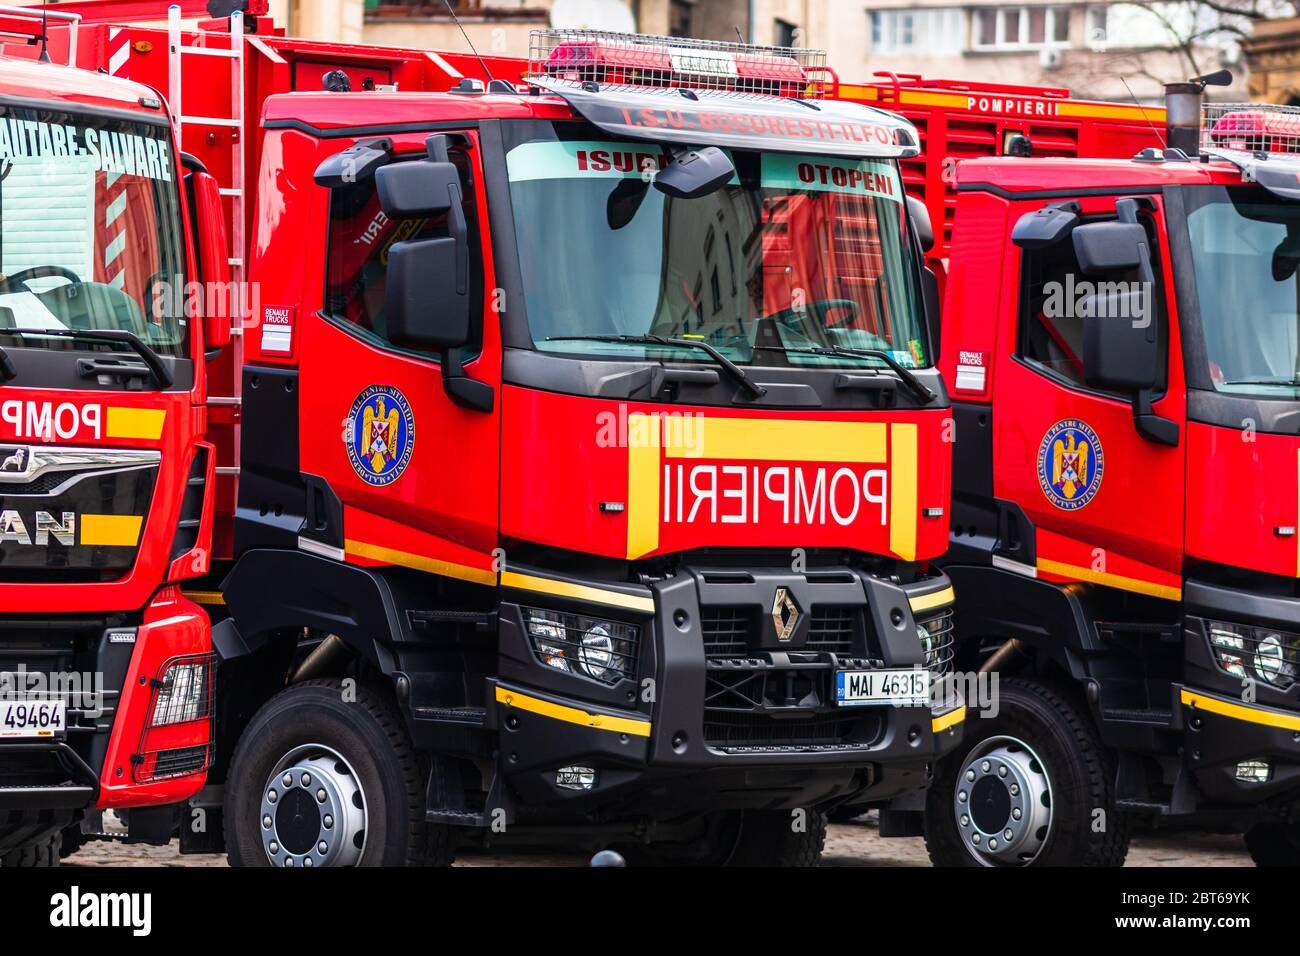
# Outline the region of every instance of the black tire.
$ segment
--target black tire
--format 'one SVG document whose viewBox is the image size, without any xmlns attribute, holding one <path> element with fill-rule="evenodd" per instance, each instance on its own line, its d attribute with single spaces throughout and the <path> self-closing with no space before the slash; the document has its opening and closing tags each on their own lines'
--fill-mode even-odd
<svg viewBox="0 0 1300 956">
<path fill-rule="evenodd" d="M 67 859 L 90 842 L 90 838 L 81 830 L 81 822 L 79 821 L 62 830 L 59 854 L 60 859 Z"/>
<path fill-rule="evenodd" d="M 961 746 L 941 762 L 926 799 L 925 840 L 932 863 L 937 866 L 977 866 L 982 865 L 962 839 L 953 807 L 958 775 L 972 749 L 993 737 L 1011 737 L 1023 742 L 1038 756 L 1051 788 L 1051 820 L 1046 839 L 1032 861 L 1033 866 L 1122 867 L 1129 845 L 1129 821 L 1114 808 L 1114 764 L 1088 717 L 1057 689 L 1023 678 L 1003 678 L 1000 682 L 999 711 L 996 717 L 968 721 Z M 1105 825 L 1099 833 L 1094 829 L 1094 811 L 1103 810 Z"/>
<path fill-rule="evenodd" d="M 1256 867 L 1293 867 L 1300 866 L 1300 826 L 1293 824 L 1270 822 L 1255 825 L 1245 833 L 1244 840 L 1247 849 Z"/>
<path fill-rule="evenodd" d="M 314 743 L 336 750 L 352 767 L 366 803 L 366 829 L 360 866 L 448 865 L 453 855 L 449 828 L 426 825 L 424 779 L 403 723 L 382 691 L 358 684 L 354 701 L 345 701 L 341 680 L 310 680 L 286 689 L 262 706 L 243 731 L 235 750 L 227 780 L 223 815 L 229 863 L 233 866 L 270 866 L 259 825 L 262 790 L 277 762 L 296 747 Z"/>
<path fill-rule="evenodd" d="M 62 835 L 61 831 L 55 831 L 37 841 L 15 848 L 0 855 L 0 868 L 46 868 L 59 866 Z"/>
<path fill-rule="evenodd" d="M 741 817 L 739 837 L 727 865 L 733 867 L 815 867 L 819 865 L 826 837 L 827 819 L 824 813 L 800 810 L 796 811 L 745 811 Z"/>
</svg>

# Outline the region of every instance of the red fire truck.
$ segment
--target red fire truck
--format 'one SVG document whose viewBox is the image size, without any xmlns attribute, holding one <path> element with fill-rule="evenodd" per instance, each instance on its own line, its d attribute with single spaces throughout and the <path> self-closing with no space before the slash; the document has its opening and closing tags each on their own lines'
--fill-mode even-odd
<svg viewBox="0 0 1300 956">
<path fill-rule="evenodd" d="M 0 507 L 0 866 L 57 863 L 64 830 L 75 844 L 82 816 L 113 808 L 127 818 L 130 839 L 166 842 L 172 830 L 176 806 L 199 791 L 213 751 L 210 716 L 212 654 L 208 619 L 178 588 L 209 569 L 214 457 L 206 436 L 204 350 L 221 348 L 229 338 L 227 318 L 159 306 L 158 290 L 168 284 L 220 277 L 226 242 L 216 182 L 180 153 L 161 98 L 146 86 L 54 63 L 76 63 L 77 15 L 0 7 L 0 40 L 26 50 L 30 59 L 0 58 Z M 60 41 L 46 50 L 45 25 L 59 25 Z"/>
<path fill-rule="evenodd" d="M 809 94 L 829 88 L 816 53 L 595 35 L 538 36 L 533 64 L 409 51 L 285 39 L 250 16 L 183 30 L 178 9 L 169 32 L 145 26 L 103 27 L 98 49 L 122 42 L 129 76 L 165 88 L 186 148 L 221 178 L 261 301 L 236 344 L 230 419 L 211 431 L 231 519 L 215 538 L 231 562 L 192 592 L 218 618 L 218 755 L 204 799 L 224 811 L 224 842 L 234 863 L 302 866 L 448 861 L 458 841 L 565 837 L 657 858 L 811 863 L 820 852 L 826 810 L 851 801 L 881 802 L 924 786 L 936 756 L 958 743 L 965 708 L 928 692 L 948 668 L 952 589 L 927 566 L 947 545 L 949 407 L 927 342 L 938 308 L 896 165 L 919 150 L 914 127 L 888 113 Z M 200 849 L 204 838 L 182 829 L 183 846 Z"/>
<path fill-rule="evenodd" d="M 958 754 L 944 763 L 928 796 L 926 834 L 933 860 L 957 865 L 1120 864 L 1125 857 L 1131 821 L 1240 831 L 1259 864 L 1300 862 L 1300 635 L 1298 575 L 1296 265 L 1300 258 L 1295 115 L 1265 107 L 1216 107 L 1201 132 L 1200 95 L 1213 76 L 1170 87 L 1166 120 L 1137 155 L 1113 160 L 1005 158 L 973 160 L 959 165 L 941 358 L 957 422 L 951 548 L 943 563 L 962 601 L 958 667 L 1001 676 L 998 715 L 970 723 Z"/>
</svg>

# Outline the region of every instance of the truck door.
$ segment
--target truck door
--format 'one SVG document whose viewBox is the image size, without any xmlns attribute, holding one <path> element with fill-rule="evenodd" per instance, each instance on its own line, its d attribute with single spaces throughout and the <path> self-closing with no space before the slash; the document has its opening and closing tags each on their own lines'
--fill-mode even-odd
<svg viewBox="0 0 1300 956">
<path fill-rule="evenodd" d="M 1149 236 L 1155 280 L 1150 300 L 1158 335 L 1160 379 L 1154 394 L 1153 412 L 1177 425 L 1177 445 L 1164 444 L 1138 432 L 1130 393 L 1089 387 L 1084 379 L 1084 323 L 1102 281 L 1141 285 L 1137 274 L 1083 275 L 1070 236 L 1043 248 L 1019 250 L 1020 265 L 1014 290 L 1007 288 L 999 336 L 999 367 L 994 397 L 995 495 L 1018 505 L 1032 526 L 1033 568 L 1018 569 L 1054 581 L 1086 581 L 1136 593 L 1172 599 L 1180 597 L 1183 544 L 1185 389 L 1178 348 L 1167 240 L 1159 198 L 1139 200 L 1139 219 Z M 1115 219 L 1115 199 L 1108 197 L 1082 200 L 1081 222 Z M 1021 203 L 1008 222 L 1013 225 L 1021 214 L 1038 210 L 1043 202 Z"/>
<path fill-rule="evenodd" d="M 387 334 L 385 287 L 390 252 L 398 242 L 448 236 L 447 213 L 419 219 L 391 219 L 382 212 L 373 175 L 330 190 L 324 303 L 318 317 L 304 328 L 300 408 L 316 422 L 302 425 L 301 470 L 324 480 L 342 504 L 343 548 L 348 561 L 365 564 L 398 565 L 485 584 L 494 583 L 491 554 L 497 543 L 499 435 L 498 401 L 487 412 L 455 403 L 444 387 L 438 356 L 398 346 Z M 490 386 L 499 398 L 501 346 L 491 290 L 496 287 L 492 266 L 477 131 L 447 134 L 449 158 L 458 168 L 468 233 L 471 344 L 461 352 L 466 375 Z M 395 162 L 419 162 L 425 158 L 425 133 L 394 136 Z"/>
</svg>

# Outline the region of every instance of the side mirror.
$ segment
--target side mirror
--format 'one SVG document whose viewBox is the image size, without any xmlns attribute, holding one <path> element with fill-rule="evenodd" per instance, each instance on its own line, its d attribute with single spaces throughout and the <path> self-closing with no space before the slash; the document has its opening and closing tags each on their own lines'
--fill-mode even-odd
<svg viewBox="0 0 1300 956">
<path fill-rule="evenodd" d="M 492 386 L 465 376 L 459 350 L 471 341 L 471 322 L 469 284 L 469 234 L 463 207 L 459 171 L 448 159 L 446 137 L 435 135 L 428 140 L 429 159 L 388 164 L 375 170 L 376 187 L 382 211 L 392 219 L 420 219 L 446 212 L 448 236 L 444 238 L 418 239 L 397 242 L 388 250 L 385 315 L 389 340 L 398 345 L 439 353 L 444 388 L 452 400 L 465 407 L 490 412 L 495 397 Z"/>
<path fill-rule="evenodd" d="M 933 250 L 935 243 L 935 237 L 933 227 L 928 208 L 924 202 L 914 196 L 906 196 L 907 208 L 911 223 L 923 253 L 928 253 Z"/>
<path fill-rule="evenodd" d="M 1036 249 L 1050 246 L 1060 241 L 1073 230 L 1079 221 L 1080 207 L 1076 202 L 1050 203 L 1034 212 L 1024 214 L 1017 222 L 1012 232 L 1012 243 L 1020 249 Z"/>
<path fill-rule="evenodd" d="M 186 176 L 191 206 L 191 213 L 199 280 L 208 289 L 217 285 L 228 289 L 230 280 L 229 251 L 224 209 L 217 180 L 206 171 L 194 170 Z M 230 343 L 232 319 L 231 306 L 240 299 L 235 295 L 209 295 L 203 296 L 207 304 L 203 318 L 204 348 L 209 351 L 225 348 Z"/>
<path fill-rule="evenodd" d="M 1083 325 L 1083 364 L 1085 381 L 1091 386 L 1130 391 L 1150 390 L 1158 385 L 1159 361 L 1158 343 L 1154 331 L 1154 314 L 1149 292 L 1143 289 L 1129 289 L 1127 283 L 1111 283 L 1101 282 L 1099 291 L 1082 299 L 1081 307 L 1085 313 Z"/>
<path fill-rule="evenodd" d="M 470 317 L 467 281 L 461 277 L 462 254 L 454 237 L 397 242 L 389 249 L 385 314 L 388 338 L 398 345 L 424 351 L 441 352 L 468 344 L 470 336 Z"/>
<path fill-rule="evenodd" d="M 1102 275 L 1133 271 L 1141 268 L 1148 242 L 1146 230 L 1137 222 L 1106 221 L 1091 223 L 1074 228 L 1072 235 L 1075 254 L 1081 270 L 1087 275 Z"/>
<path fill-rule="evenodd" d="M 729 156 L 718 147 L 705 147 L 697 150 L 683 151 L 654 176 L 654 185 L 658 190 L 673 198 L 688 199 L 698 198 L 711 194 L 727 184 L 735 174 L 735 168 Z"/>
</svg>

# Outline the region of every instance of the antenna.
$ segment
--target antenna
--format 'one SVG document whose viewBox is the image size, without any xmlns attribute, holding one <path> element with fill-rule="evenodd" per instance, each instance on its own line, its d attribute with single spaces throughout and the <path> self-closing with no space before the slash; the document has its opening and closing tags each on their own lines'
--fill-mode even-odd
<svg viewBox="0 0 1300 956">
<path fill-rule="evenodd" d="M 479 62 L 488 81 L 490 90 L 495 81 L 486 63 L 476 50 L 466 31 L 458 17 L 449 0 L 442 0 L 452 18 L 458 27 L 471 51 L 475 57 Z"/>
<path fill-rule="evenodd" d="M 739 26 L 734 24 L 734 29 L 739 41 L 742 45 L 745 44 L 744 36 Z"/>
<path fill-rule="evenodd" d="M 1160 143 L 1162 151 L 1166 149 L 1165 139 L 1147 115 L 1146 111 L 1129 86 L 1126 78 L 1121 74 L 1118 76 L 1128 92 L 1130 97 L 1141 112 L 1144 119 Z"/>
<path fill-rule="evenodd" d="M 47 0 L 43 0 L 42 5 L 42 22 L 40 42 L 41 48 L 39 57 L 39 61 L 45 63 L 52 62 L 48 52 L 48 4 Z"/>
</svg>

